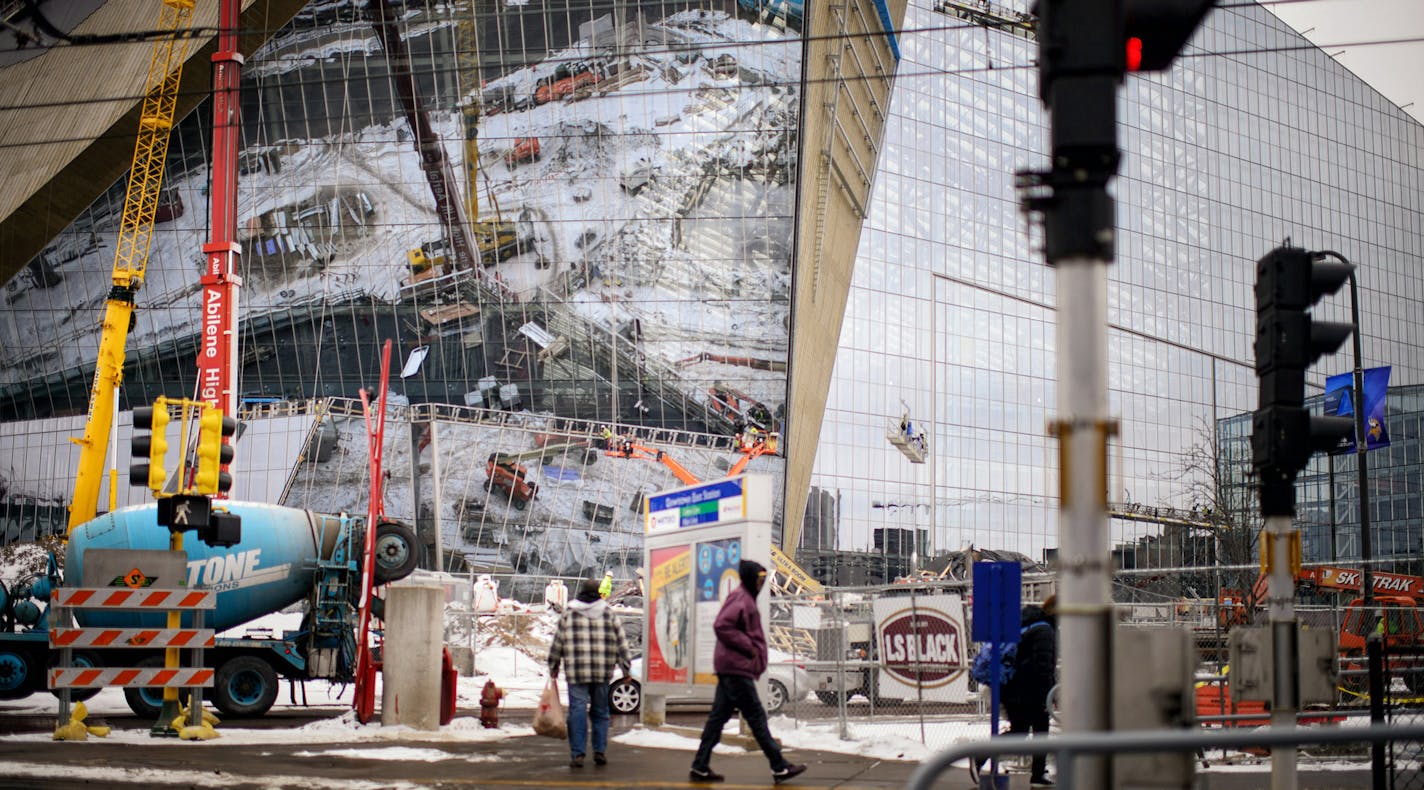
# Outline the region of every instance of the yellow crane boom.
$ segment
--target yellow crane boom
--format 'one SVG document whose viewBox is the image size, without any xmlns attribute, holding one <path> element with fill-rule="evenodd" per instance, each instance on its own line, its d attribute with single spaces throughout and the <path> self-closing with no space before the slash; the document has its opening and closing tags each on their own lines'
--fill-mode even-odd
<svg viewBox="0 0 1424 790">
<path fill-rule="evenodd" d="M 188 44 L 195 0 L 161 0 L 160 30 L 165 34 L 156 39 L 152 52 L 112 273 L 112 285 L 106 303 L 84 437 L 71 439 L 81 448 L 74 493 L 69 508 L 68 531 L 96 516 L 104 469 L 104 457 L 109 447 L 118 391 L 122 378 L 127 336 L 133 326 L 135 297 L 144 279 L 175 110 L 177 93 Z M 110 470 L 110 508 L 116 496 L 116 470 Z"/>
</svg>

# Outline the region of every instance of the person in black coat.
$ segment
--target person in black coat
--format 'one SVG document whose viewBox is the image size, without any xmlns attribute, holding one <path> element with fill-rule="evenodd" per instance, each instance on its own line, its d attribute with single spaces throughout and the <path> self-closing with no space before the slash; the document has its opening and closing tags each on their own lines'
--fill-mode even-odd
<svg viewBox="0 0 1424 790">
<path fill-rule="evenodd" d="M 1048 695 L 1056 683 L 1056 596 L 1049 596 L 1041 606 L 1025 606 L 1021 616 L 1021 634 L 1016 653 L 1013 677 L 1003 690 L 1002 702 L 1009 718 L 1011 734 L 1049 733 Z M 1039 787 L 1052 786 L 1046 775 L 1046 755 L 1033 756 L 1030 785 Z"/>
</svg>

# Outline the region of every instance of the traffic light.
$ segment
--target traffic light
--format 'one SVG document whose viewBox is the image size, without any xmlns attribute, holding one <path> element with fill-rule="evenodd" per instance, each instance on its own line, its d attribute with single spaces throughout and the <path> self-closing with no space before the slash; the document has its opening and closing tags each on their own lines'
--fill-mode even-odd
<svg viewBox="0 0 1424 790">
<path fill-rule="evenodd" d="M 170 420 L 167 399 L 159 396 L 151 407 L 136 407 L 133 412 L 133 433 L 131 439 L 131 454 L 130 481 L 131 485 L 148 487 L 156 493 L 162 491 L 166 480 L 164 460 L 168 447 L 166 439 L 166 429 Z M 150 434 L 140 434 L 147 430 Z"/>
<path fill-rule="evenodd" d="M 210 518 L 206 525 L 197 529 L 195 533 L 196 537 L 209 546 L 222 547 L 230 547 L 240 542 L 241 538 L 241 519 L 238 514 L 217 511 L 212 513 Z"/>
<path fill-rule="evenodd" d="M 1332 449 L 1355 431 L 1352 418 L 1312 416 L 1304 406 L 1306 371 L 1317 359 L 1338 349 L 1356 328 L 1349 323 L 1315 321 L 1308 311 L 1322 296 L 1335 292 L 1350 277 L 1353 267 L 1346 263 L 1318 260 L 1303 248 L 1279 247 L 1258 261 L 1256 287 L 1257 308 L 1256 367 L 1260 385 L 1258 408 L 1253 416 L 1253 464 L 1260 480 L 1263 515 L 1294 515 L 1294 480 L 1314 452 Z"/>
<path fill-rule="evenodd" d="M 222 410 L 215 407 L 205 406 L 199 419 L 199 433 L 197 447 L 197 470 L 194 476 L 193 489 L 196 493 L 208 495 L 224 494 L 232 487 L 232 476 L 222 469 L 233 460 L 234 450 L 228 440 L 235 432 L 237 424 L 233 418 L 223 416 Z"/>
<path fill-rule="evenodd" d="M 1124 0 L 1123 52 L 1125 70 L 1130 72 L 1166 70 L 1183 48 L 1215 0 Z"/>
</svg>

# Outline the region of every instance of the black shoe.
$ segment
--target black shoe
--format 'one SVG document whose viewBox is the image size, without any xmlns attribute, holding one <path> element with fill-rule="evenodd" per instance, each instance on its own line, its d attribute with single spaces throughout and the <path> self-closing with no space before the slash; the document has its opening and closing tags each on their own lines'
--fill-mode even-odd
<svg viewBox="0 0 1424 790">
<path fill-rule="evenodd" d="M 710 768 L 701 770 L 693 768 L 689 773 L 689 778 L 690 782 L 709 783 L 723 782 L 726 777 L 713 771 Z"/>
<path fill-rule="evenodd" d="M 1050 788 L 1055 786 L 1053 781 L 1045 776 L 1041 776 L 1039 777 L 1034 777 L 1030 779 L 1030 786 L 1035 787 Z"/>
<path fill-rule="evenodd" d="M 584 765 L 584 754 L 573 755 L 570 761 L 570 767 L 575 768 L 582 768 Z"/>
<path fill-rule="evenodd" d="M 599 766 L 603 766 L 607 764 L 607 759 L 605 753 L 600 751 L 595 751 L 593 757 L 595 765 Z"/>
<path fill-rule="evenodd" d="M 773 772 L 774 783 L 779 784 L 789 780 L 799 775 L 807 770 L 807 766 L 803 764 L 799 765 L 789 765 Z"/>
</svg>

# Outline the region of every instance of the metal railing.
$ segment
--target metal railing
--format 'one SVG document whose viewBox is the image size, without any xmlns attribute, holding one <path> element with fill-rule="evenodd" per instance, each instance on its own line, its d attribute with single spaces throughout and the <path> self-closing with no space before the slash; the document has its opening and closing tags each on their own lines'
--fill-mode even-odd
<svg viewBox="0 0 1424 790">
<path fill-rule="evenodd" d="M 1074 790 L 1072 763 L 1079 755 L 1168 752 L 1179 753 L 1233 747 L 1295 747 L 1303 745 L 1383 743 L 1424 739 L 1424 723 L 1404 725 L 1372 725 L 1368 727 L 1343 729 L 1316 729 L 1292 728 L 1243 732 L 1149 731 L 1102 732 L 1029 739 L 1024 736 L 1004 736 L 977 743 L 959 745 L 938 753 L 923 762 L 905 785 L 910 790 L 929 790 L 939 776 L 958 760 L 996 757 L 1006 755 L 1053 755 L 1058 763 L 1057 787 L 1063 790 Z"/>
</svg>

